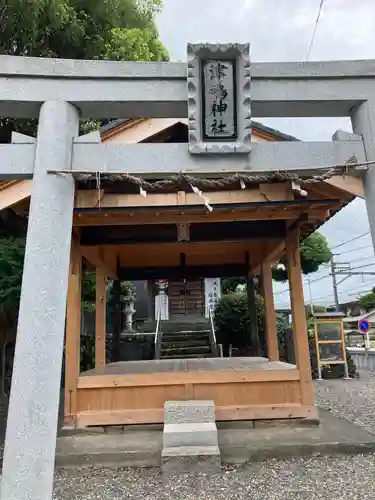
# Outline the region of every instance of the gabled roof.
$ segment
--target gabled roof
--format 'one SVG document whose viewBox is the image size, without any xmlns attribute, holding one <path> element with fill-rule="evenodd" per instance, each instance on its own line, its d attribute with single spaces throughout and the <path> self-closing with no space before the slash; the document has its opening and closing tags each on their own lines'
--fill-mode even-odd
<svg viewBox="0 0 375 500">
<path fill-rule="evenodd" d="M 292 136 L 284 133 L 280 131 L 264 125 L 259 122 L 252 120 L 252 128 L 257 131 L 269 136 L 280 141 L 296 141 L 300 140 Z M 114 132 L 116 129 L 121 127 L 126 124 L 131 124 L 129 123 L 135 119 L 130 118 L 126 119 L 116 119 L 104 125 L 100 129 L 100 133 L 103 134 L 110 132 Z"/>
</svg>

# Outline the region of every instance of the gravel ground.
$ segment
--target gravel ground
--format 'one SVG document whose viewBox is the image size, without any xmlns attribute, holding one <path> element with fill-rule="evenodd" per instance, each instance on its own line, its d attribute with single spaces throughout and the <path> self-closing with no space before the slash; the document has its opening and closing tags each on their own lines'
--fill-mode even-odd
<svg viewBox="0 0 375 500">
<path fill-rule="evenodd" d="M 317 457 L 306 459 L 280 460 L 271 460 L 232 470 L 224 470 L 219 474 L 214 475 L 196 474 L 169 475 L 164 476 L 158 471 L 145 469 L 135 470 L 125 469 L 116 471 L 105 469 L 92 469 L 77 471 L 61 471 L 56 474 L 54 500 L 185 500 L 311 500 L 328 499 L 365 500 L 374 498 L 375 484 L 375 455 L 358 455 L 351 457 Z"/>
<path fill-rule="evenodd" d="M 330 410 L 335 415 L 345 418 L 357 425 L 364 428 L 369 432 L 375 434 L 375 373 L 367 372 L 360 372 L 360 378 L 351 380 L 333 380 L 315 381 L 315 387 L 316 401 L 319 407 Z"/>
<path fill-rule="evenodd" d="M 324 499 L 337 500 L 341 498 L 363 500 L 375 498 L 375 455 L 356 455 L 336 457 L 313 457 L 306 459 L 270 460 L 224 471 L 217 475 L 189 474 L 164 476 L 156 470 L 141 469 L 137 470 L 129 469 L 113 470 L 96 468 L 78 471 L 60 471 L 56 473 L 54 500 L 139 500 L 243 500 L 299 500 Z M 328 380 L 321 382 L 315 382 L 315 387 L 317 402 L 320 407 L 331 410 L 335 415 L 343 417 L 375 434 L 375 374 L 360 373 L 360 378 L 348 381 L 340 380 Z"/>
</svg>

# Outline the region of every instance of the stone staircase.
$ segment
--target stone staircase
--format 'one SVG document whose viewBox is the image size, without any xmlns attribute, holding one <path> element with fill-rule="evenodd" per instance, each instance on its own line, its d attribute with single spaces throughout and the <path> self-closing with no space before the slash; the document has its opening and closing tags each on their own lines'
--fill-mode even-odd
<svg viewBox="0 0 375 500">
<path fill-rule="evenodd" d="M 162 332 L 161 355 L 161 359 L 180 359 L 213 357 L 210 341 L 210 322 L 200 319 L 196 321 L 166 321 L 162 322 Z"/>
<path fill-rule="evenodd" d="M 204 358 L 212 356 L 209 338 L 209 331 L 178 331 L 180 332 L 167 333 L 163 333 L 161 352 L 161 359 L 175 359 L 198 358 Z"/>
</svg>

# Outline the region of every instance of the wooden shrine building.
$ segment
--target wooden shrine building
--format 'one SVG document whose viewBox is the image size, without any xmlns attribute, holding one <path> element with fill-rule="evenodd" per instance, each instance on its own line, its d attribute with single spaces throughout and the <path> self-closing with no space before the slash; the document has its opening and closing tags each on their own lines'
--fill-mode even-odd
<svg viewBox="0 0 375 500">
<path fill-rule="evenodd" d="M 124 174 L 108 176 L 82 174 L 76 181 L 76 188 L 66 322 L 65 423 L 72 426 L 108 425 L 163 422 L 163 403 L 168 400 L 214 399 L 218 420 L 302 418 L 318 419 L 312 386 L 299 251 L 300 240 L 310 234 L 356 196 L 362 196 L 362 186 L 359 178 L 330 175 L 324 179 L 307 177 L 300 182 L 276 174 L 257 176 L 199 177 L 184 175 L 166 179 L 157 175 L 144 181 Z M 155 280 L 169 280 L 171 316 L 182 314 L 204 315 L 204 279 L 240 276 L 261 276 L 265 310 L 267 354 L 262 358 L 259 351 L 249 358 L 219 358 L 213 329 L 211 335 L 212 357 L 201 359 L 118 362 L 106 365 L 106 280 L 144 280 L 149 286 Z M 155 119 L 117 120 L 101 130 L 101 142 L 187 142 L 187 128 L 185 120 Z M 282 259 L 288 268 L 296 360 L 296 366 L 279 361 L 271 267 Z M 95 370 L 79 373 L 80 346 L 82 262 L 84 258 L 96 271 Z M 20 216 L 27 216 L 32 180 L 1 182 L 0 189 L 0 209 L 10 208 Z M 290 141 L 296 139 L 253 122 L 253 141 Z M 167 321 L 158 316 L 155 331 L 155 349 Z M 186 288 L 200 292 L 199 303 L 190 301 Z M 183 295 L 185 302 L 181 311 L 172 294 Z M 193 187 L 203 192 L 197 194 Z"/>
</svg>

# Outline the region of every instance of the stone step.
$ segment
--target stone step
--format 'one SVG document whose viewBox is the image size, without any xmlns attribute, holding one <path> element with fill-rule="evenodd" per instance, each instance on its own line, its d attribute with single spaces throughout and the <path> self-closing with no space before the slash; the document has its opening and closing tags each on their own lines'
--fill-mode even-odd
<svg viewBox="0 0 375 500">
<path fill-rule="evenodd" d="M 164 425 L 163 440 L 163 445 L 164 449 L 179 446 L 201 446 L 203 442 L 205 446 L 218 446 L 218 439 L 217 428 L 215 422 L 209 422 L 205 423 L 197 422 L 192 423 L 184 423 L 166 424 Z"/>
<path fill-rule="evenodd" d="M 211 353 L 207 354 L 186 354 L 177 356 L 173 355 L 161 355 L 161 359 L 185 359 L 203 358 L 208 358 L 212 357 Z"/>
<path fill-rule="evenodd" d="M 193 331 L 207 330 L 210 328 L 210 324 L 206 321 L 198 322 L 183 322 L 185 323 L 179 322 L 180 323 L 174 322 L 162 321 L 161 323 L 162 331 L 166 333 L 171 332 Z"/>
<path fill-rule="evenodd" d="M 201 331 L 199 332 L 174 332 L 168 333 L 162 332 L 162 336 L 163 340 L 170 341 L 168 342 L 176 341 L 205 340 L 209 339 L 209 332 L 207 331 Z"/>
<path fill-rule="evenodd" d="M 182 339 L 172 340 L 168 339 L 162 340 L 162 346 L 168 346 L 177 348 L 192 347 L 205 346 L 209 345 L 208 339 L 191 339 L 187 338 L 187 339 L 180 340 Z"/>
<path fill-rule="evenodd" d="M 208 346 L 202 346 L 184 347 L 180 348 L 170 347 L 166 347 L 162 346 L 162 351 L 161 349 L 162 356 L 167 355 L 173 355 L 177 357 L 181 355 L 192 354 L 206 354 L 210 353 L 210 347 Z"/>
</svg>

